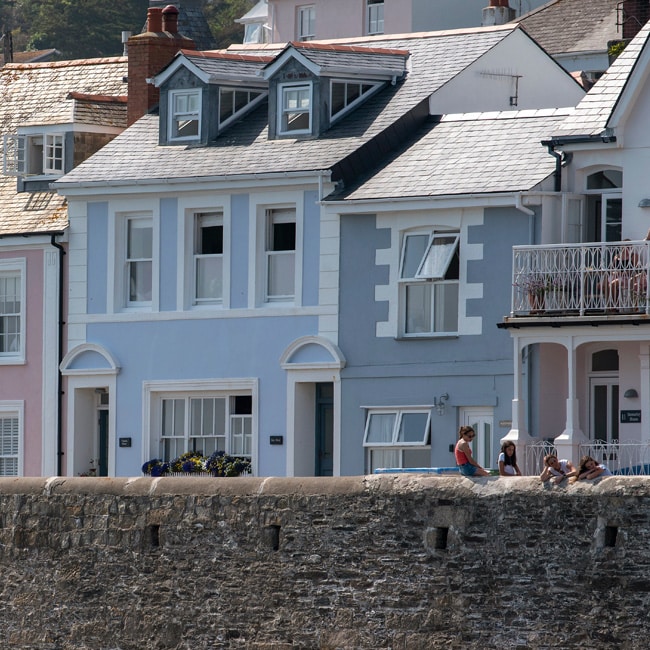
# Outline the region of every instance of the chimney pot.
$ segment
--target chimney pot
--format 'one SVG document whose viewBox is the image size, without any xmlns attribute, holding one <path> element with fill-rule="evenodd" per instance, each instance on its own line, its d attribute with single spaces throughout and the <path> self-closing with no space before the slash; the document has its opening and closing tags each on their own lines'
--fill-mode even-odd
<svg viewBox="0 0 650 650">
<path fill-rule="evenodd" d="M 147 32 L 156 33 L 162 32 L 162 9 L 158 7 L 149 7 L 147 15 Z"/>
<path fill-rule="evenodd" d="M 178 18 L 179 12 L 177 8 L 173 5 L 168 5 L 162 10 L 163 28 L 164 31 L 169 33 L 174 34 L 178 33 Z"/>
<path fill-rule="evenodd" d="M 502 0 L 489 0 L 489 7 L 495 7 L 500 6 L 500 1 Z"/>
<path fill-rule="evenodd" d="M 500 6 L 504 7 L 509 8 L 509 0 L 500 0 Z"/>
</svg>

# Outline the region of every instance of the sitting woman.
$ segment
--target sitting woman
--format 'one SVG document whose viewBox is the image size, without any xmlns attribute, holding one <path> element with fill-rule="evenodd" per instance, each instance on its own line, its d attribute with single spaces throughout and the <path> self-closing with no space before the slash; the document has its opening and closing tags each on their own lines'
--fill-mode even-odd
<svg viewBox="0 0 650 650">
<path fill-rule="evenodd" d="M 521 472 L 517 464 L 516 451 L 515 444 L 511 441 L 506 441 L 502 443 L 501 452 L 498 458 L 499 474 L 501 476 L 521 476 Z"/>
<path fill-rule="evenodd" d="M 484 469 L 473 459 L 471 447 L 469 443 L 474 439 L 475 433 L 472 427 L 468 426 L 462 426 L 459 430 L 459 439 L 455 448 L 455 456 L 456 462 L 462 475 L 469 477 L 482 476 L 489 476 L 489 472 Z"/>
<path fill-rule="evenodd" d="M 604 465 L 598 463 L 595 459 L 590 456 L 583 456 L 580 461 L 578 471 L 578 479 L 581 480 L 585 479 L 589 480 L 601 477 L 612 476 L 611 471 Z"/>
</svg>

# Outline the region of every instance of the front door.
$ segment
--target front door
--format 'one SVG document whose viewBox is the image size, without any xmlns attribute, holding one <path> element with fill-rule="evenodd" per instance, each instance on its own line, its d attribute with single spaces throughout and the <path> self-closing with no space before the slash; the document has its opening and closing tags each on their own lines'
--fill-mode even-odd
<svg viewBox="0 0 650 650">
<path fill-rule="evenodd" d="M 316 476 L 333 476 L 333 383 L 315 383 L 316 390 L 315 411 L 316 420 L 315 424 L 316 446 Z"/>
<path fill-rule="evenodd" d="M 489 407 L 467 407 L 461 409 L 461 423 L 465 426 L 470 426 L 474 429 L 476 436 L 472 448 L 472 452 L 476 461 L 483 467 L 487 469 L 493 467 L 493 446 L 494 442 L 493 437 L 493 409 Z"/>
<path fill-rule="evenodd" d="M 590 382 L 590 439 L 606 443 L 618 439 L 619 433 L 619 382 L 618 377 L 591 377 Z"/>
</svg>

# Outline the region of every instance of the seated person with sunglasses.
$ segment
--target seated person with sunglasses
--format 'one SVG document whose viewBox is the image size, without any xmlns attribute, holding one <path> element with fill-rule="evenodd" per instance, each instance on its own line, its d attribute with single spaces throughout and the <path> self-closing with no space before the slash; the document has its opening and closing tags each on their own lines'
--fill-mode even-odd
<svg viewBox="0 0 650 650">
<path fill-rule="evenodd" d="M 475 438 L 475 432 L 470 426 L 461 426 L 459 432 L 459 439 L 455 448 L 455 454 L 456 462 L 462 475 L 470 477 L 485 476 L 489 476 L 489 472 L 482 468 L 472 457 L 472 451 L 469 443 Z"/>
</svg>

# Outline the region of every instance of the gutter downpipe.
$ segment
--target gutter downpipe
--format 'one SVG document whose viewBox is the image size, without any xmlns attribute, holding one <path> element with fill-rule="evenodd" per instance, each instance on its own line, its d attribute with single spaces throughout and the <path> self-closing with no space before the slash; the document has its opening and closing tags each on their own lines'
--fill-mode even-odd
<svg viewBox="0 0 650 650">
<path fill-rule="evenodd" d="M 559 153 L 555 150 L 555 146 L 552 142 L 550 143 L 546 143 L 548 152 L 551 155 L 556 159 L 556 165 L 554 175 L 554 192 L 561 192 L 562 188 L 561 167 L 563 158 L 563 154 Z"/>
<path fill-rule="evenodd" d="M 59 285 L 58 308 L 59 313 L 58 324 L 58 359 L 57 370 L 58 374 L 57 381 L 57 475 L 62 476 L 62 458 L 63 454 L 62 447 L 62 404 L 63 400 L 62 385 L 62 374 L 60 366 L 63 356 L 63 329 L 65 324 L 63 319 L 64 291 L 64 269 L 63 258 L 66 254 L 62 245 L 55 241 L 56 234 L 52 234 L 50 244 L 59 250 Z"/>
</svg>

